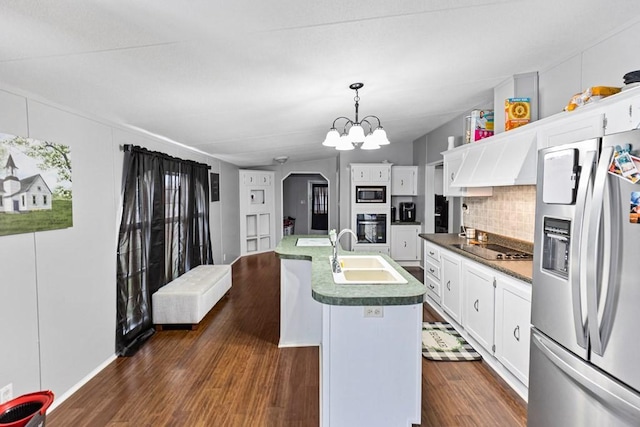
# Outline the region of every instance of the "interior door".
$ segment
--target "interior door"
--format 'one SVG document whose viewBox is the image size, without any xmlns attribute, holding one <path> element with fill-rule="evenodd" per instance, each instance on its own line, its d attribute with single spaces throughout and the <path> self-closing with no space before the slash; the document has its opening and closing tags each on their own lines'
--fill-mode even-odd
<svg viewBox="0 0 640 427">
<path fill-rule="evenodd" d="M 328 188 L 327 183 L 313 183 L 311 186 L 311 227 L 312 233 L 320 231 L 328 232 L 328 211 L 329 207 Z"/>
</svg>

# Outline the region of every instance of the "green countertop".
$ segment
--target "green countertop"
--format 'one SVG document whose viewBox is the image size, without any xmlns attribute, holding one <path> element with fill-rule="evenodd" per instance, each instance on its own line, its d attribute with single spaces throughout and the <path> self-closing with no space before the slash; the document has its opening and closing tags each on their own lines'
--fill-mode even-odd
<svg viewBox="0 0 640 427">
<path fill-rule="evenodd" d="M 380 255 L 392 265 L 408 282 L 407 284 L 357 284 L 343 285 L 334 283 L 329 260 L 332 252 L 331 246 L 296 246 L 297 238 L 317 238 L 329 236 L 311 235 L 284 236 L 274 252 L 282 259 L 290 259 L 307 260 L 312 262 L 312 298 L 321 303 L 331 305 L 358 306 L 409 305 L 422 303 L 426 289 L 424 285 L 389 257 L 383 254 L 374 253 Z M 339 251 L 342 255 L 367 254 L 366 252 L 359 252 Z"/>
</svg>

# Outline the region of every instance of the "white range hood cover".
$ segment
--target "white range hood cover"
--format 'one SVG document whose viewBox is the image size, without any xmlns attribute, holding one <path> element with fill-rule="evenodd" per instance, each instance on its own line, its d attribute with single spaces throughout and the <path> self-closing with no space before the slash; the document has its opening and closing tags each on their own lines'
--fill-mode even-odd
<svg viewBox="0 0 640 427">
<path fill-rule="evenodd" d="M 466 149 L 463 161 L 451 186 L 456 187 L 481 187 L 519 185 L 534 185 L 536 181 L 537 141 L 535 130 L 527 130 L 517 129 L 492 137 L 486 141 L 477 142 L 465 147 Z"/>
</svg>

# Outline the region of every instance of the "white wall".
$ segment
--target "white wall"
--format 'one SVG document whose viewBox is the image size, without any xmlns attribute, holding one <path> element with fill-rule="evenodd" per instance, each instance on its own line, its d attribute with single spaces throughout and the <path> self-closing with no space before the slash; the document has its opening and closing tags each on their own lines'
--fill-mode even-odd
<svg viewBox="0 0 640 427">
<path fill-rule="evenodd" d="M 334 156 L 316 160 L 300 162 L 288 162 L 282 165 L 271 165 L 259 168 L 257 169 L 270 170 L 275 171 L 275 184 L 276 226 L 276 245 L 282 239 L 282 227 L 283 209 L 282 205 L 283 185 L 283 180 L 291 174 L 318 174 L 327 179 L 329 192 L 329 229 L 338 228 L 338 187 L 337 164 L 337 157 Z M 296 233 L 298 233 L 298 225 L 296 220 Z"/>
<path fill-rule="evenodd" d="M 209 164 L 212 172 L 221 173 L 221 202 L 210 204 L 214 261 L 220 264 L 225 253 L 235 259 L 239 253 L 239 225 L 236 213 L 238 204 L 238 168 L 221 161 L 170 143 L 135 132 L 121 129 L 104 122 L 0 89 L 0 132 L 70 145 L 73 176 L 73 228 L 0 237 L 0 255 L 2 271 L 0 286 L 0 319 L 2 342 L 0 357 L 0 387 L 13 383 L 14 396 L 49 388 L 56 394 L 56 401 L 98 368 L 113 358 L 115 352 L 116 296 L 116 248 L 120 214 L 123 153 L 119 146 L 132 143 L 179 157 Z"/>
</svg>

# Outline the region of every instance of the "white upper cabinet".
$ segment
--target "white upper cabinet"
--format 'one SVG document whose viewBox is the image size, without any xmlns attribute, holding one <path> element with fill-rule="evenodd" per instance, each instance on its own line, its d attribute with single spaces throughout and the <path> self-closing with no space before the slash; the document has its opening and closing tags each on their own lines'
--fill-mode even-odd
<svg viewBox="0 0 640 427">
<path fill-rule="evenodd" d="M 640 124 L 640 93 L 627 99 L 624 99 L 605 109 L 606 119 L 605 134 L 609 135 L 610 134 L 622 132 L 638 128 Z"/>
<path fill-rule="evenodd" d="M 417 196 L 417 174 L 418 170 L 417 166 L 392 166 L 391 171 L 391 196 Z"/>
<path fill-rule="evenodd" d="M 562 120 L 558 120 L 548 125 L 541 127 L 538 131 L 538 147 L 539 149 L 557 146 L 588 139 L 600 137 L 604 135 L 604 123 L 605 117 L 603 112 L 600 109 L 591 111 L 586 114 L 576 114 L 576 112 L 567 113 Z"/>
<path fill-rule="evenodd" d="M 631 89 L 626 91 L 592 103 L 571 112 L 563 112 L 506 132 L 500 133 L 476 143 L 468 144 L 443 152 L 444 164 L 444 196 L 462 196 L 487 195 L 486 187 L 517 185 L 535 185 L 536 179 L 537 152 L 541 149 L 594 138 L 640 128 L 640 89 Z"/>
<path fill-rule="evenodd" d="M 360 183 L 388 183 L 390 180 L 390 174 L 391 164 L 351 164 L 352 177 L 352 181 Z"/>
</svg>

